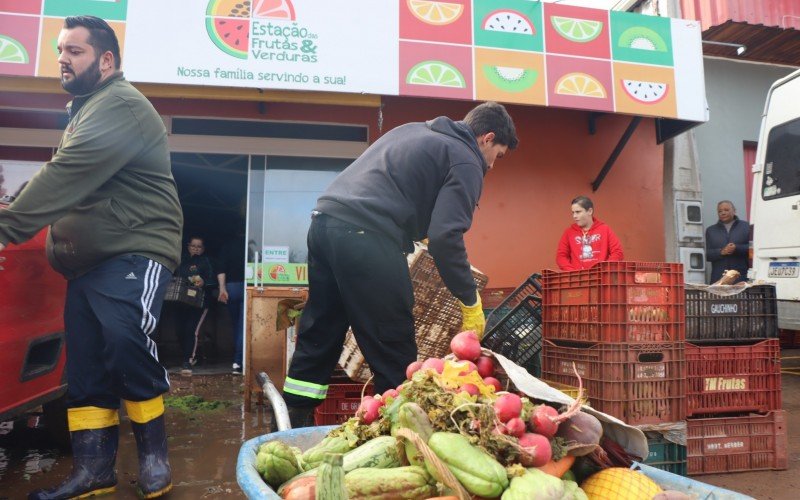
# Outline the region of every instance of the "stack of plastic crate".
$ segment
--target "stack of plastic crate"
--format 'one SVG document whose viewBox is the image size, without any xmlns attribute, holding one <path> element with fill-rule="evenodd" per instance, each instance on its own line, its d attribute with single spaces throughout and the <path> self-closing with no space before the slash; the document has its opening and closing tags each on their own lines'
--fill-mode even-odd
<svg viewBox="0 0 800 500">
<path fill-rule="evenodd" d="M 786 416 L 781 403 L 780 342 L 778 338 L 776 294 L 773 285 L 714 287 L 688 286 L 686 290 L 687 378 L 687 451 L 689 475 L 761 470 L 780 470 L 788 468 Z"/>
<path fill-rule="evenodd" d="M 591 406 L 633 425 L 660 424 L 685 420 L 685 352 L 684 292 L 682 265 L 672 263 L 623 262 L 604 262 L 586 270 L 563 272 L 545 271 L 543 275 L 543 379 L 573 385 L 577 382 L 576 370 L 587 390 Z"/>
<path fill-rule="evenodd" d="M 507 358 L 526 369 L 532 374 L 538 377 L 541 373 L 542 325 L 542 291 L 541 278 L 540 274 L 533 274 L 496 306 L 487 317 L 485 332 L 481 342 L 483 346 Z"/>
</svg>

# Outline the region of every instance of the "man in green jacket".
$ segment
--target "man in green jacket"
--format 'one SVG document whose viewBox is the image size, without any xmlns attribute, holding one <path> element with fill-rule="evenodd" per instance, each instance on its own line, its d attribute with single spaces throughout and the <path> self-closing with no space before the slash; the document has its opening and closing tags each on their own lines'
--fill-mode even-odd
<svg viewBox="0 0 800 500">
<path fill-rule="evenodd" d="M 150 102 L 121 75 L 119 46 L 115 33 L 104 20 L 89 16 L 66 17 L 58 42 L 62 87 L 75 97 L 67 107 L 70 119 L 58 149 L 6 210 L 0 210 L 0 252 L 9 244 L 22 243 L 50 224 L 46 250 L 52 267 L 69 279 L 64 316 L 67 342 L 68 420 L 74 457 L 72 474 L 54 489 L 33 491 L 28 498 L 52 500 L 112 492 L 117 484 L 114 466 L 118 444 L 120 399 L 124 401 L 137 444 L 140 470 L 138 488 L 143 498 L 155 498 L 171 490 L 171 472 L 168 459 L 162 394 L 170 388 L 167 372 L 159 362 L 155 342 L 150 338 L 159 318 L 166 286 L 180 259 L 180 246 L 183 217 L 172 175 L 165 126 Z"/>
</svg>

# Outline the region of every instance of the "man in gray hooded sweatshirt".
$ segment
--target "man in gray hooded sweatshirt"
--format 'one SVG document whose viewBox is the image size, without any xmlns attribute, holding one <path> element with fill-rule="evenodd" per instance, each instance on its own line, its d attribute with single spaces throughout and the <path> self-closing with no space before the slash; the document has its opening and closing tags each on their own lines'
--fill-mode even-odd
<svg viewBox="0 0 800 500">
<path fill-rule="evenodd" d="M 298 341 L 283 391 L 293 428 L 313 425 L 312 410 L 326 398 L 330 376 L 338 361 L 348 327 L 352 328 L 361 351 L 374 374 L 375 389 L 379 394 L 405 380 L 405 368 L 417 358 L 413 314 L 413 291 L 405 254 L 413 251 L 413 242 L 428 238 L 430 252 L 447 288 L 459 299 L 464 319 L 462 330 L 475 330 L 481 337 L 485 325 L 480 298 L 470 268 L 462 235 L 468 230 L 483 187 L 483 179 L 496 160 L 518 144 L 514 124 L 503 105 L 489 101 L 476 107 L 460 122 L 442 116 L 424 123 L 408 123 L 386 133 L 340 174 L 317 201 L 308 235 L 309 297 L 299 323 Z"/>
</svg>

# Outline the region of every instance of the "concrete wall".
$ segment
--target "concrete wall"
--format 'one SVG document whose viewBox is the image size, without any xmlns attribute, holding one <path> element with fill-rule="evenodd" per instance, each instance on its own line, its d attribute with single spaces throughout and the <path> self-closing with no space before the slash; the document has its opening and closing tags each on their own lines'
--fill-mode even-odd
<svg viewBox="0 0 800 500">
<path fill-rule="evenodd" d="M 735 205 L 740 218 L 747 218 L 746 210 L 743 144 L 747 141 L 757 142 L 760 129 L 761 118 L 768 89 L 774 81 L 792 72 L 793 68 L 706 58 L 704 62 L 705 70 L 706 93 L 710 110 L 710 121 L 695 129 L 703 194 L 703 218 L 706 226 L 717 222 L 716 205 L 719 200 L 730 199 Z"/>
</svg>

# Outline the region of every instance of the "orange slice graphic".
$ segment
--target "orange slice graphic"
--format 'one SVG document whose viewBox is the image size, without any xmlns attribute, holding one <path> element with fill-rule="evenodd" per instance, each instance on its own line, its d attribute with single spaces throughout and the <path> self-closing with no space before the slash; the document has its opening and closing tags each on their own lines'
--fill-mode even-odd
<svg viewBox="0 0 800 500">
<path fill-rule="evenodd" d="M 597 98 L 606 98 L 607 94 L 605 89 L 599 81 L 590 75 L 584 73 L 576 72 L 567 74 L 561 77 L 556 84 L 555 89 L 556 94 L 577 96 Z"/>
<path fill-rule="evenodd" d="M 454 3 L 426 0 L 407 0 L 408 8 L 416 18 L 428 24 L 435 25 L 445 25 L 456 21 L 463 14 L 463 5 Z"/>
</svg>

